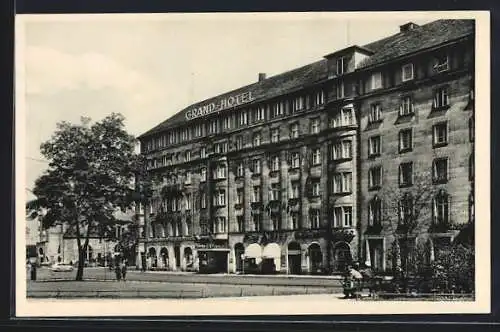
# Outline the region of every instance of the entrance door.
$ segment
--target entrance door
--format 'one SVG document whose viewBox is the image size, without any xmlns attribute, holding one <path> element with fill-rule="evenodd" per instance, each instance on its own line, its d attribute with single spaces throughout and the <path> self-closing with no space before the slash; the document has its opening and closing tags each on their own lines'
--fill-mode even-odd
<svg viewBox="0 0 500 332">
<path fill-rule="evenodd" d="M 339 272 L 345 272 L 347 269 L 347 265 L 352 263 L 352 257 L 349 245 L 343 242 L 336 244 L 334 251 L 334 271 Z"/>
<path fill-rule="evenodd" d="M 244 250 L 245 252 L 244 245 L 241 243 L 237 243 L 235 246 L 234 250 L 235 256 L 235 270 L 238 272 L 242 272 L 243 270 L 243 260 L 242 256 L 244 255 Z"/>
<path fill-rule="evenodd" d="M 314 243 L 310 245 L 308 249 L 309 253 L 310 265 L 310 273 L 312 274 L 316 274 L 321 273 L 322 265 L 322 258 L 323 260 L 321 249 L 319 245 L 316 243 Z"/>
<path fill-rule="evenodd" d="M 289 273 L 292 274 L 300 274 L 301 272 L 301 252 L 300 245 L 296 242 L 291 242 L 288 246 L 288 261 Z"/>
<path fill-rule="evenodd" d="M 176 263 L 177 264 L 175 264 L 178 269 L 181 265 L 180 251 L 180 247 L 179 246 L 175 246 L 174 248 L 174 252 Z"/>
</svg>

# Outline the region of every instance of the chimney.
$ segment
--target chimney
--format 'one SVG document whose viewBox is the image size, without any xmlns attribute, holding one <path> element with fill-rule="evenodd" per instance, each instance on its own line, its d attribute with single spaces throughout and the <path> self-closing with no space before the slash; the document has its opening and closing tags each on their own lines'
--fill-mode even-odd
<svg viewBox="0 0 500 332">
<path fill-rule="evenodd" d="M 409 22 L 405 24 L 400 26 L 400 32 L 402 33 L 407 32 L 414 29 L 420 26 L 412 22 Z"/>
<path fill-rule="evenodd" d="M 258 82 L 262 81 L 266 79 L 266 73 L 259 73 L 258 76 Z"/>
</svg>

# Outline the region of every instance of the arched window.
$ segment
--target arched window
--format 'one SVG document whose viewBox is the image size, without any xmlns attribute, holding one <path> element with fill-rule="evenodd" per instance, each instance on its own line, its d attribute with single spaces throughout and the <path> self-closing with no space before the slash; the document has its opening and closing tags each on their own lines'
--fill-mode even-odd
<svg viewBox="0 0 500 332">
<path fill-rule="evenodd" d="M 447 224 L 449 221 L 449 196 L 444 190 L 440 190 L 434 198 L 433 203 L 433 219 L 434 223 L 439 224 Z"/>
<path fill-rule="evenodd" d="M 374 196 L 374 197 L 369 203 L 368 209 L 369 213 L 369 219 L 368 221 L 370 226 L 379 225 L 381 224 L 381 201 L 379 197 L 378 196 Z"/>
</svg>

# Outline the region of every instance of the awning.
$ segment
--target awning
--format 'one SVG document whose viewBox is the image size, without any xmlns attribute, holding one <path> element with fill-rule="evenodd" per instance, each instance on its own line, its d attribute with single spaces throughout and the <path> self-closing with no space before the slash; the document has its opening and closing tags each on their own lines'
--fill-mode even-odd
<svg viewBox="0 0 500 332">
<path fill-rule="evenodd" d="M 245 257 L 252 258 L 260 258 L 262 255 L 262 250 L 259 244 L 253 243 L 254 244 L 250 244 L 245 250 Z"/>
<path fill-rule="evenodd" d="M 274 243 L 270 243 L 264 247 L 262 254 L 263 257 L 268 258 L 272 258 L 281 257 L 281 250 L 278 244 Z"/>
</svg>

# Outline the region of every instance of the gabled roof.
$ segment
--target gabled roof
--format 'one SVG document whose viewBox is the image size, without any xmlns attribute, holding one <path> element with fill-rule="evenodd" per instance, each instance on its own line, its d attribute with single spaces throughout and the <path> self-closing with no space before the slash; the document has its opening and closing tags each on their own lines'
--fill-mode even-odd
<svg viewBox="0 0 500 332">
<path fill-rule="evenodd" d="M 326 57 L 351 49 L 361 49 L 364 53 L 371 52 L 374 53 L 359 64 L 359 68 L 365 68 L 381 64 L 389 60 L 398 58 L 425 49 L 445 43 L 474 33 L 474 20 L 437 20 L 404 32 L 399 33 L 363 46 L 354 45 L 330 54 Z M 270 98 L 291 92 L 305 86 L 327 79 L 327 59 L 322 60 L 269 78 L 196 103 L 185 108 L 163 122 L 138 137 L 142 138 L 185 123 L 185 112 L 189 109 L 207 104 L 243 92 L 250 92 L 256 101 Z"/>
</svg>

